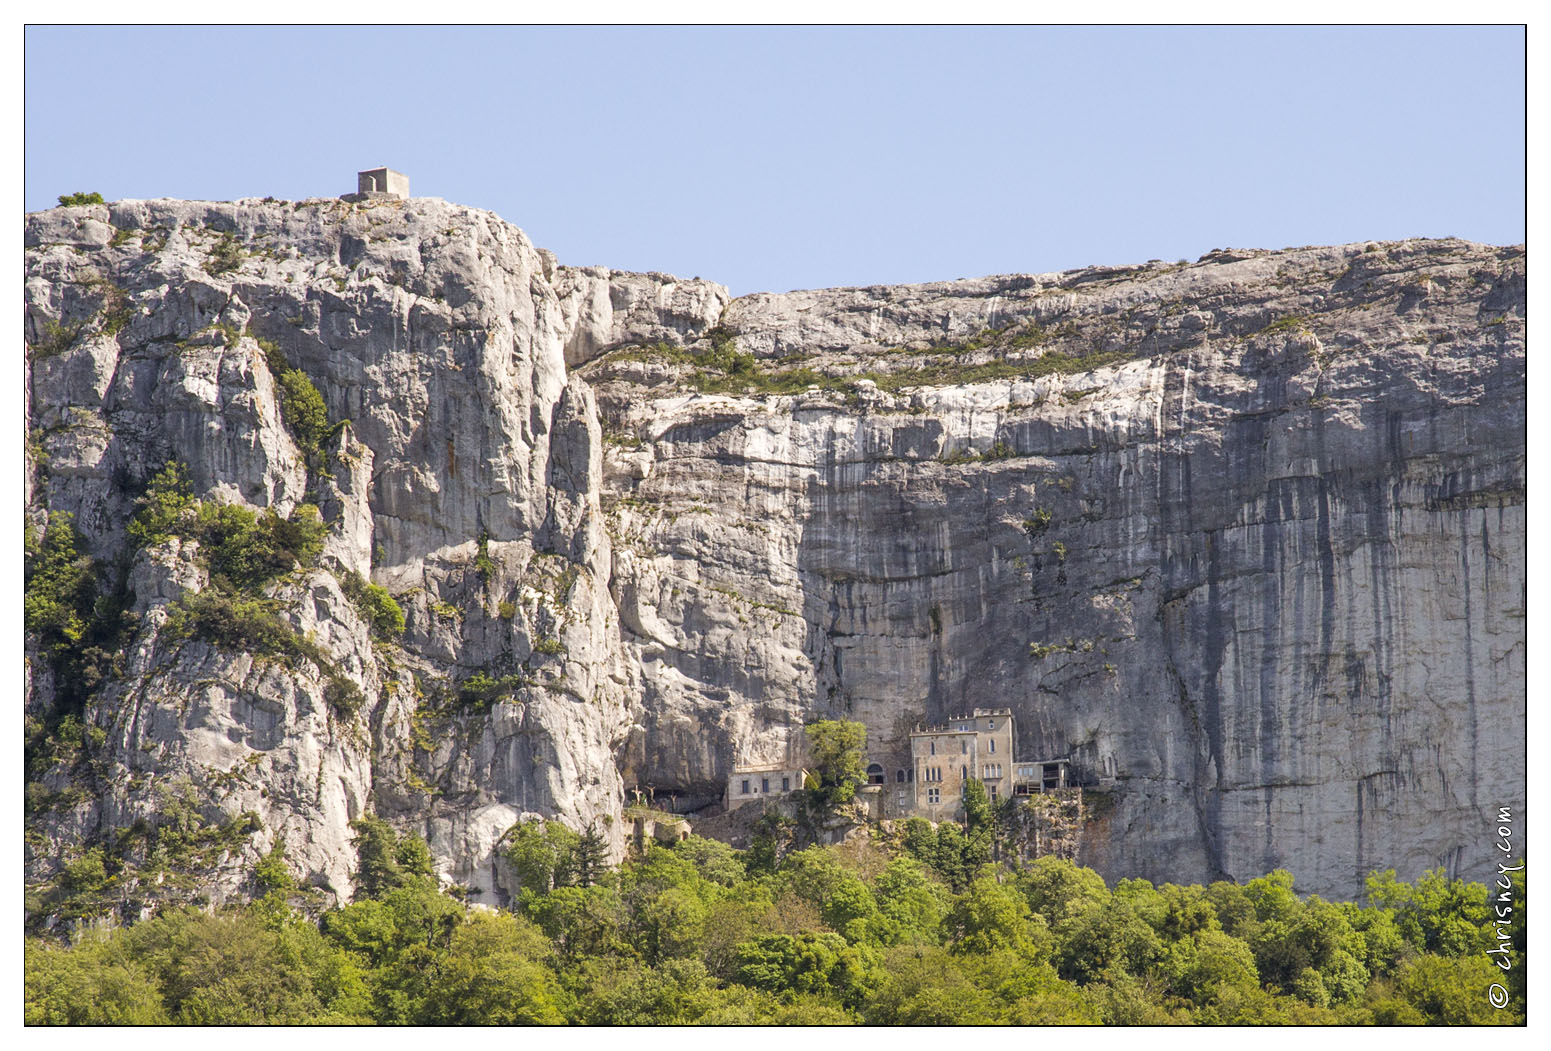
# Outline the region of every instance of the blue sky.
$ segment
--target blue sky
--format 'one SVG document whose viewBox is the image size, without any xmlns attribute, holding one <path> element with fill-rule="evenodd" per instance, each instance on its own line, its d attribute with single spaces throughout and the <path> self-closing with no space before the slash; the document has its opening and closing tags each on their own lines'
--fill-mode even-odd
<svg viewBox="0 0 1551 1051">
<path fill-rule="evenodd" d="M 921 30 L 30 28 L 26 33 L 26 209 L 38 210 L 70 190 L 97 190 L 107 197 L 298 198 L 350 192 L 357 169 L 385 164 L 410 174 L 413 193 L 495 210 L 565 262 L 708 277 L 740 294 L 808 287 L 905 282 L 1195 257 L 1215 247 L 1270 247 L 1449 234 L 1498 244 L 1524 241 L 1524 39 L 1521 29 L 937 29 Z"/>
</svg>

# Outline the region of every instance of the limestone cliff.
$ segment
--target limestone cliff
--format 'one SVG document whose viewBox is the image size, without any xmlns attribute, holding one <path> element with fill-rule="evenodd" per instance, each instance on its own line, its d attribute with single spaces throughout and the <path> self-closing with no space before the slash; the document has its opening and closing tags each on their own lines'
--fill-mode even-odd
<svg viewBox="0 0 1551 1051">
<path fill-rule="evenodd" d="M 1197 262 L 740 298 L 702 280 L 564 267 L 496 216 L 430 199 L 210 204 L 157 201 L 59 209 L 27 217 L 28 518 L 73 514 L 106 589 L 119 573 L 133 618 L 119 668 L 85 702 L 86 744 L 41 770 L 29 821 L 29 878 L 43 882 L 84 847 L 159 816 L 169 792 L 192 793 L 208 823 L 254 813 L 260 830 L 213 862 L 212 896 L 241 893 L 254 859 L 282 835 L 293 867 L 319 888 L 348 895 L 350 819 L 369 809 L 426 835 L 443 876 L 496 903 L 512 888 L 497 843 L 524 813 L 597 824 L 619 850 L 625 789 L 647 784 L 685 810 L 714 804 L 732 763 L 778 759 L 806 718 L 863 719 L 874 756 L 898 763 L 909 727 L 978 705 L 1014 708 L 1021 759 L 1065 755 L 1110 804 L 1085 833 L 1082 859 L 1109 875 L 1191 880 L 1292 868 L 1303 889 L 1350 897 L 1370 867 L 1485 873 L 1489 814 L 1524 801 L 1524 252 L 1454 240 L 1212 254 Z M 267 587 L 318 657 L 286 664 L 228 643 L 164 630 L 180 601 L 207 585 L 196 544 L 175 539 L 137 549 L 125 534 L 138 494 L 170 458 L 187 464 L 195 497 L 287 513 L 312 501 L 330 526 L 322 557 Z M 331 421 L 322 462 L 312 463 L 282 411 L 278 360 L 306 372 Z M 402 637 L 376 640 L 347 583 L 355 572 L 387 587 L 406 612 Z M 30 635 L 27 709 L 40 724 L 57 714 L 56 682 Z M 333 703 L 340 676 L 362 691 L 359 707 Z"/>
</svg>

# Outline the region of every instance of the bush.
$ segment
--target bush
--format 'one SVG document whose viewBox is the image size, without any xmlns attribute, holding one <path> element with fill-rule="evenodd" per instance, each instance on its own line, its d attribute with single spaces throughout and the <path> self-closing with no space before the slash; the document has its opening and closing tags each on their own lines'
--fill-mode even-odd
<svg viewBox="0 0 1551 1051">
<path fill-rule="evenodd" d="M 222 233 L 208 255 L 203 268 L 212 275 L 218 275 L 238 269 L 241 264 L 244 254 L 240 243 L 232 233 Z"/>
<path fill-rule="evenodd" d="M 63 353 L 71 348 L 79 337 L 84 327 L 81 323 L 67 324 L 50 319 L 43 322 L 37 338 L 32 341 L 31 346 L 34 360 L 43 360 Z"/>
<path fill-rule="evenodd" d="M 261 655 L 282 657 L 286 659 L 305 658 L 321 664 L 327 661 L 319 646 L 296 633 L 292 627 L 279 613 L 278 603 L 266 598 L 244 598 L 213 588 L 183 598 L 172 610 L 165 630 L 172 639 L 199 638 L 225 649 L 248 650 Z"/>
<path fill-rule="evenodd" d="M 321 552 L 326 528 L 316 507 L 310 504 L 299 505 L 288 518 L 281 518 L 271 507 L 260 514 L 240 505 L 206 503 L 200 505 L 195 526 L 212 574 L 236 589 L 257 589 L 299 565 L 312 566 Z"/>
<path fill-rule="evenodd" d="M 178 525 L 183 522 L 185 513 L 196 508 L 186 466 L 176 460 L 170 460 L 150 481 L 145 492 L 137 502 L 137 511 L 125 530 L 138 548 L 152 546 L 178 533 Z"/>
<path fill-rule="evenodd" d="M 1049 510 L 1042 508 L 1037 508 L 1031 516 L 1023 521 L 1023 528 L 1030 537 L 1036 537 L 1048 530 L 1053 516 Z"/>
<path fill-rule="evenodd" d="M 67 207 L 83 206 L 106 203 L 103 197 L 99 192 L 84 192 L 79 191 L 70 194 L 60 195 L 58 199 L 60 206 Z"/>
<path fill-rule="evenodd" d="M 463 680 L 459 688 L 459 698 L 463 703 L 486 708 L 502 697 L 509 697 L 519 688 L 530 685 L 529 680 L 520 674 L 509 674 L 496 678 L 480 670 Z"/>
<path fill-rule="evenodd" d="M 309 470 L 321 471 L 323 467 L 323 446 L 331 431 L 326 405 L 320 392 L 305 371 L 292 366 L 275 342 L 261 338 L 256 341 L 264 353 L 267 366 L 275 379 L 280 397 L 282 419 L 304 456 Z"/>
<path fill-rule="evenodd" d="M 342 579 L 342 586 L 346 595 L 369 622 L 375 636 L 388 642 L 405 630 L 405 617 L 402 609 L 385 588 L 366 580 L 359 572 L 351 571 Z"/>
</svg>

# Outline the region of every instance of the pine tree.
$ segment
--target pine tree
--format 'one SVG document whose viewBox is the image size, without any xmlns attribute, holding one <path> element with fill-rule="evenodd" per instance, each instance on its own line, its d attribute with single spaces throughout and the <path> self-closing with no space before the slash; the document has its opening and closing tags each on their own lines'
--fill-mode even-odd
<svg viewBox="0 0 1551 1051">
<path fill-rule="evenodd" d="M 581 887 L 591 887 L 605 870 L 607 866 L 607 846 L 601 834 L 597 831 L 595 823 L 590 823 L 582 834 L 575 848 L 575 860 L 576 884 Z"/>
</svg>

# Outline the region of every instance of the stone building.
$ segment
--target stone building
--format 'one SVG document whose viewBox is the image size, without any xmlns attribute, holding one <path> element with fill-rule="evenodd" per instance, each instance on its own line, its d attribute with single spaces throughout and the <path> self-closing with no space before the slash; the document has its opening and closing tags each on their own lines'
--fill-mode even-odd
<svg viewBox="0 0 1551 1051">
<path fill-rule="evenodd" d="M 785 794 L 804 787 L 807 771 L 803 766 L 788 763 L 757 766 L 736 766 L 729 776 L 726 797 L 726 809 L 730 811 L 746 803 Z"/>
<path fill-rule="evenodd" d="M 982 782 L 992 802 L 1010 797 L 1044 794 L 1073 787 L 1069 758 L 1015 762 L 1015 720 L 1010 708 L 975 708 L 970 714 L 951 717 L 941 726 L 918 726 L 909 735 L 910 765 L 885 764 L 889 757 L 866 751 L 866 782 L 857 795 L 873 818 L 925 817 L 933 821 L 962 820 L 964 783 L 971 778 Z M 727 811 L 757 800 L 783 795 L 804 787 L 810 765 L 802 747 L 789 747 L 786 761 L 761 765 L 735 765 L 728 777 L 725 799 Z"/>
<path fill-rule="evenodd" d="M 383 167 L 358 172 L 358 186 L 357 195 L 365 197 L 393 197 L 407 199 L 409 195 L 409 179 L 406 174 Z"/>
<path fill-rule="evenodd" d="M 1013 779 L 1013 795 L 1030 795 L 1050 792 L 1071 787 L 1072 779 L 1069 760 L 1064 758 L 1023 762 L 1015 765 Z"/>
<path fill-rule="evenodd" d="M 943 726 L 919 727 L 909 735 L 912 767 L 895 771 L 893 810 L 906 801 L 911 805 L 906 812 L 936 821 L 961 819 L 964 782 L 972 778 L 982 780 L 992 801 L 1012 795 L 1014 768 L 1014 721 L 1010 708 L 976 709 L 969 715 L 952 717 Z"/>
</svg>

